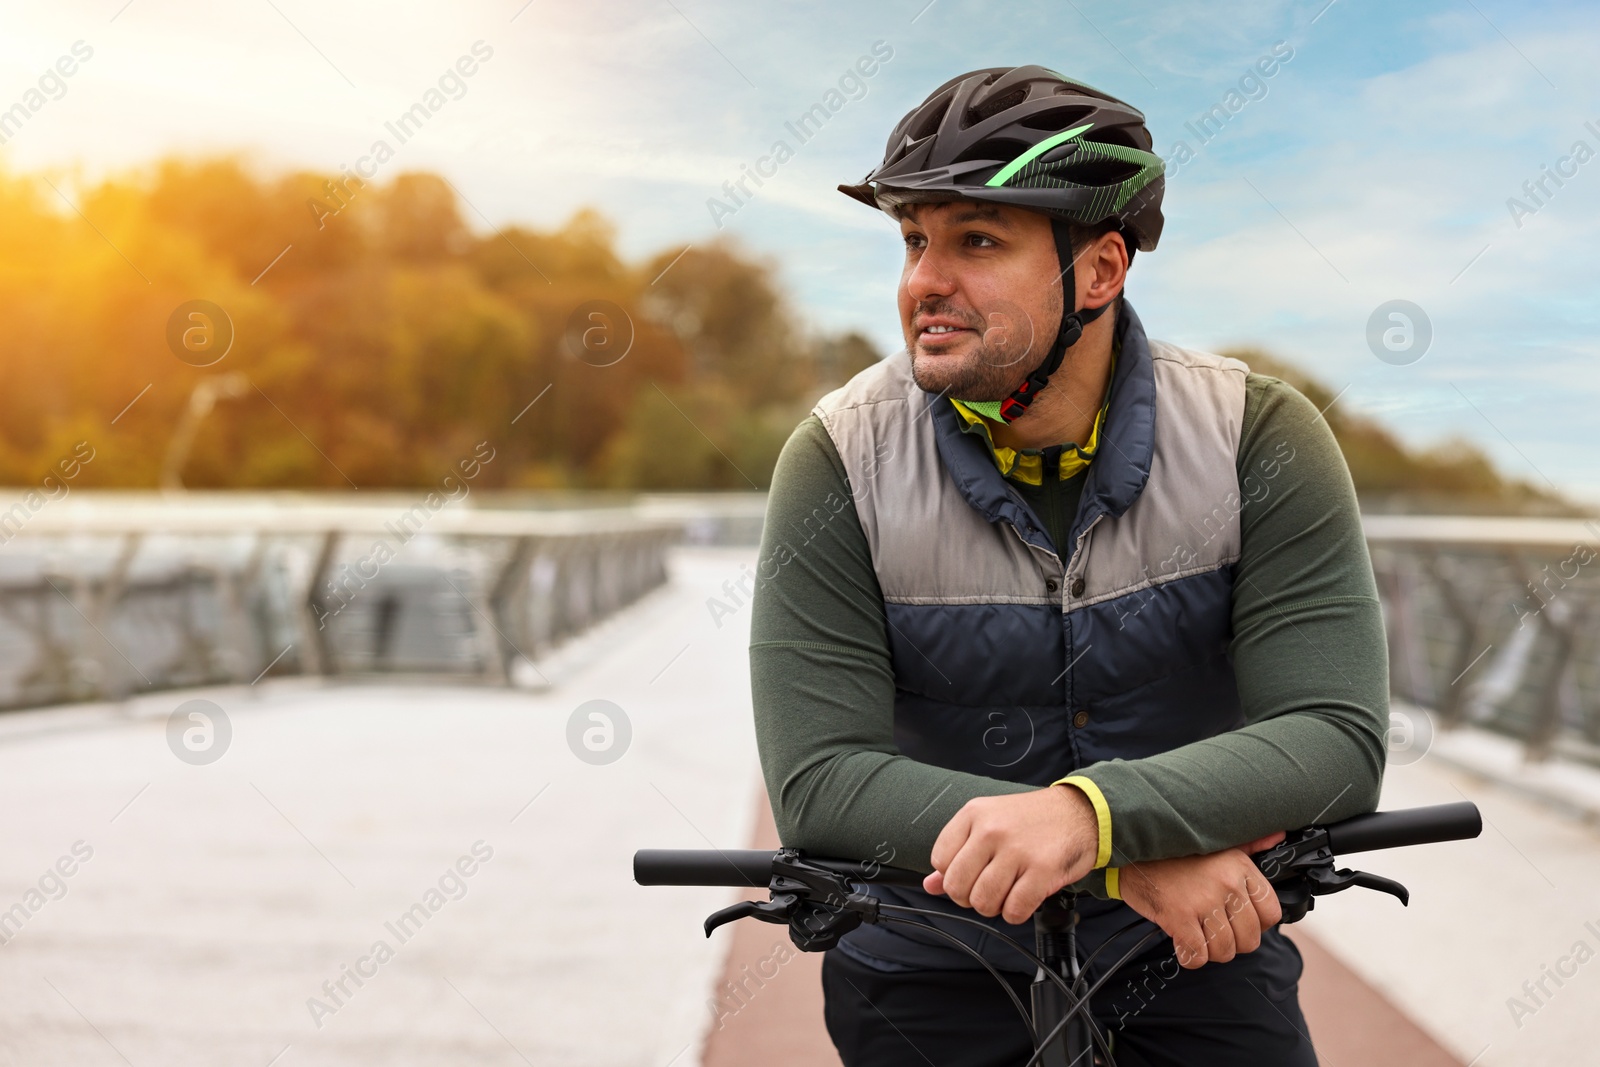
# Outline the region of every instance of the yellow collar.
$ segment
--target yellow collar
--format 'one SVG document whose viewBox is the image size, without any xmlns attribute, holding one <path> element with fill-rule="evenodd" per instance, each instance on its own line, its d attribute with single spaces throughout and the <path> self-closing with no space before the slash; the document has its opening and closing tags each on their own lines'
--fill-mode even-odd
<svg viewBox="0 0 1600 1067">
<path fill-rule="evenodd" d="M 987 421 L 957 400 L 951 399 L 952 404 L 965 423 L 963 431 L 980 434 L 988 447 L 1002 475 L 1029 485 L 1041 485 L 1043 481 L 1043 455 L 1039 449 L 1014 449 L 994 444 Z M 1066 480 L 1081 472 L 1092 462 L 1098 448 L 1100 431 L 1106 412 L 1106 405 L 1102 405 L 1094 420 L 1088 442 L 1082 446 L 1069 444 L 1060 454 L 1060 479 Z"/>
</svg>

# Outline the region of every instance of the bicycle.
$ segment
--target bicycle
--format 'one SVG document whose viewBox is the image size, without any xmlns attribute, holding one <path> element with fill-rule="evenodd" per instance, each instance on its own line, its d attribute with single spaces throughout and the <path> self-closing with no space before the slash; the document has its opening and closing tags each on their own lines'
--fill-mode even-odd
<svg viewBox="0 0 1600 1067">
<path fill-rule="evenodd" d="M 1164 933 L 1142 916 L 1118 930 L 1083 961 L 1078 961 L 1076 893 L 1062 890 L 1046 901 L 1034 915 L 1034 951 L 975 919 L 885 903 L 852 888 L 862 884 L 921 886 L 923 875 L 873 862 L 807 857 L 798 850 L 638 850 L 634 858 L 634 878 L 641 885 L 768 887 L 768 901 L 741 901 L 709 915 L 704 925 L 707 936 L 722 925 L 745 917 L 788 926 L 792 943 L 801 951 L 825 951 L 862 923 L 903 923 L 934 932 L 974 956 L 1003 987 L 1027 1026 L 1036 1051 L 1024 1067 L 1116 1067 L 1111 1044 L 1089 1010 L 1092 998 L 1124 967 Z M 1335 866 L 1336 855 L 1476 838 L 1483 824 L 1475 803 L 1461 802 L 1361 815 L 1335 824 L 1290 831 L 1281 843 L 1251 857 L 1273 887 L 1282 906 L 1282 924 L 1297 922 L 1313 909 L 1315 898 L 1356 887 L 1387 893 L 1409 906 L 1409 891 L 1397 881 Z M 965 942 L 921 919 L 919 915 L 970 923 L 1003 940 L 1036 966 L 1028 1008 L 993 966 Z M 1087 970 L 1102 950 L 1144 926 L 1151 928 L 1091 986 Z"/>
</svg>

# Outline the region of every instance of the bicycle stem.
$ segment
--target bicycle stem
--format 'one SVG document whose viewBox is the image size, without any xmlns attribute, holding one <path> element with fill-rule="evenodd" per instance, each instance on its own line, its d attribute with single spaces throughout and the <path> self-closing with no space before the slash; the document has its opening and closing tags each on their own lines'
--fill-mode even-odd
<svg viewBox="0 0 1600 1067">
<path fill-rule="evenodd" d="M 1084 1057 L 1092 1057 L 1091 1023 L 1087 1012 L 1076 1012 L 1061 988 L 1049 979 L 1046 969 L 1059 976 L 1075 990 L 1080 974 L 1076 945 L 1079 916 L 1075 894 L 1059 893 L 1049 897 L 1034 915 L 1036 953 L 1042 962 L 1030 991 L 1036 1031 L 1055 1032 L 1058 1024 L 1074 1017 L 1078 1024 L 1068 1027 L 1059 1040 L 1037 1046 L 1041 1067 L 1077 1067 L 1090 1062 Z"/>
</svg>

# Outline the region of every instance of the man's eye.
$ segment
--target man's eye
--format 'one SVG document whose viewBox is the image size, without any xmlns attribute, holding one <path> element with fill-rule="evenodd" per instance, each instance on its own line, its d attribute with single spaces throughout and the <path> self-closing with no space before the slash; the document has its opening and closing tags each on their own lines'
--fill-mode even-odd
<svg viewBox="0 0 1600 1067">
<path fill-rule="evenodd" d="M 923 240 L 922 235 L 913 233 L 904 235 L 904 242 L 908 248 L 922 248 Z"/>
<path fill-rule="evenodd" d="M 968 243 L 975 247 L 990 247 L 995 245 L 996 243 L 993 239 L 983 234 L 974 233 L 968 235 Z"/>
</svg>

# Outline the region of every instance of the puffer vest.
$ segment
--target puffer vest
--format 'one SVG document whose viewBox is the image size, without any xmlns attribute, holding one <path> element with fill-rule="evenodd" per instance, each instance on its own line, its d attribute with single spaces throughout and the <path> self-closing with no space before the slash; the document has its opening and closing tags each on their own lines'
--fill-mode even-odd
<svg viewBox="0 0 1600 1067">
<path fill-rule="evenodd" d="M 1147 339 L 1135 311 L 1124 302 L 1117 326 L 1120 345 L 1099 450 L 1088 472 L 1067 545 L 1053 545 L 1044 525 L 1001 474 L 981 438 L 965 432 L 949 400 L 918 389 L 903 351 L 856 376 L 814 407 L 843 462 L 885 603 L 896 688 L 893 726 L 899 751 L 918 762 L 1041 787 L 1100 760 L 1143 758 L 1239 727 L 1244 721 L 1230 658 L 1233 567 L 1240 555 L 1237 463 L 1248 369 L 1244 363 Z M 860 927 L 841 942 L 849 956 L 885 969 L 969 969 L 978 964 L 948 943 L 898 924 Z M 963 923 L 941 922 L 939 926 L 977 948 L 994 967 L 1031 974 L 1032 966 L 996 939 Z M 1118 902 L 1086 901 L 1080 938 L 1089 946 L 1134 916 Z M 875 886 L 872 893 L 889 902 L 982 918 L 919 890 Z M 1032 929 L 995 918 L 988 925 L 1032 947 Z"/>
</svg>

